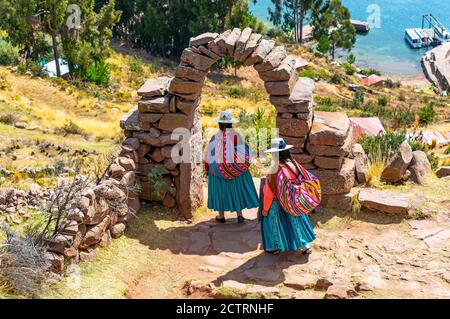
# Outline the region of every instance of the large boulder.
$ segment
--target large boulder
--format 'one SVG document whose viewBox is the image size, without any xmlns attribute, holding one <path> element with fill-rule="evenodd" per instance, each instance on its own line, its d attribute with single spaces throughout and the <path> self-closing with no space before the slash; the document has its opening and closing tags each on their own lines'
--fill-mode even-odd
<svg viewBox="0 0 450 319">
<path fill-rule="evenodd" d="M 392 156 L 387 165 L 384 169 L 381 177 L 384 181 L 393 183 L 402 181 L 405 177 L 406 172 L 408 167 L 411 162 L 413 157 L 413 153 L 411 147 L 407 141 L 404 141 L 397 150 L 395 154 Z"/>
<path fill-rule="evenodd" d="M 430 173 L 431 175 L 432 170 L 430 162 L 429 162 L 426 154 L 422 151 L 414 151 L 413 154 L 412 160 L 410 165 L 407 169 L 411 172 L 410 179 L 416 183 L 420 184 L 424 184 L 426 178 Z"/>
</svg>

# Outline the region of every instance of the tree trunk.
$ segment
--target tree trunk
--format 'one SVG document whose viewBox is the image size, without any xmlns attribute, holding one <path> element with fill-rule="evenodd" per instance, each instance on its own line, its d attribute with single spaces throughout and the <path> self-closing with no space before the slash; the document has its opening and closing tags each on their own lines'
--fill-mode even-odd
<svg viewBox="0 0 450 319">
<path fill-rule="evenodd" d="M 57 42 L 56 35 L 54 31 L 51 32 L 53 50 L 55 63 L 56 67 L 57 76 L 60 77 L 61 77 L 61 72 L 59 62 L 59 54 L 57 46 Z"/>
<path fill-rule="evenodd" d="M 300 14 L 299 25 L 299 41 L 301 45 L 303 41 L 303 28 L 305 16 L 306 13 L 304 8 L 302 7 Z"/>
</svg>

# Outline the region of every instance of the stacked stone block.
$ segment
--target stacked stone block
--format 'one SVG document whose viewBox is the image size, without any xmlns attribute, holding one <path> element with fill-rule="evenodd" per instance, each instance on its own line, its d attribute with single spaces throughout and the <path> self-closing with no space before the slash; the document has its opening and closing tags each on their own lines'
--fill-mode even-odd
<svg viewBox="0 0 450 319">
<path fill-rule="evenodd" d="M 315 112 L 313 124 L 306 145 L 306 150 L 310 155 L 314 166 L 310 171 L 317 176 L 321 182 L 323 195 L 322 207 L 348 209 L 351 203 L 351 190 L 355 183 L 355 160 L 350 158 L 352 155 L 353 142 L 350 121 L 345 113 L 333 112 Z"/>
</svg>

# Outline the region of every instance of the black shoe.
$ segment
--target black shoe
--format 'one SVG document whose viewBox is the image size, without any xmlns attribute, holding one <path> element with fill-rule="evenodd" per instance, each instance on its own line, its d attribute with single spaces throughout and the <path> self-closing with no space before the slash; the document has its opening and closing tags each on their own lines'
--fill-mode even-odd
<svg viewBox="0 0 450 319">
<path fill-rule="evenodd" d="M 312 249 L 308 247 L 308 248 L 303 249 L 301 253 L 303 254 L 301 255 L 308 255 L 312 254 Z"/>
<path fill-rule="evenodd" d="M 224 218 L 216 217 L 215 219 L 217 222 L 225 224 L 226 223 L 226 219 L 223 217 Z"/>
<path fill-rule="evenodd" d="M 279 249 L 271 251 L 265 251 L 268 253 L 275 255 L 279 255 L 281 252 L 281 250 Z"/>
<path fill-rule="evenodd" d="M 247 220 L 242 216 L 239 216 L 237 217 L 238 223 L 243 223 Z"/>
</svg>

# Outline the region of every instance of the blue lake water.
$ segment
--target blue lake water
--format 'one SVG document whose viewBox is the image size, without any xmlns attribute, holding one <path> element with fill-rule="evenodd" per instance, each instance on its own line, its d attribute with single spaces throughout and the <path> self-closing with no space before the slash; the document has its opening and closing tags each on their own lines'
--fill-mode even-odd
<svg viewBox="0 0 450 319">
<path fill-rule="evenodd" d="M 380 28 L 372 28 L 370 32 L 366 35 L 358 35 L 356 46 L 352 50 L 357 57 L 357 64 L 363 67 L 372 67 L 392 75 L 413 76 L 421 73 L 420 60 L 426 49 L 411 49 L 404 39 L 404 29 L 412 27 L 422 27 L 422 15 L 426 13 L 431 13 L 436 17 L 448 28 L 450 28 L 450 1 L 446 0 L 348 0 L 343 0 L 343 3 L 350 9 L 353 19 L 364 20 L 368 19 L 374 11 L 367 12 L 369 6 L 374 4 L 379 7 L 380 17 Z M 269 22 L 268 11 L 268 7 L 272 4 L 271 0 L 257 0 L 257 4 L 253 4 L 253 0 L 249 0 L 252 11 L 255 15 L 264 20 Z"/>
</svg>

